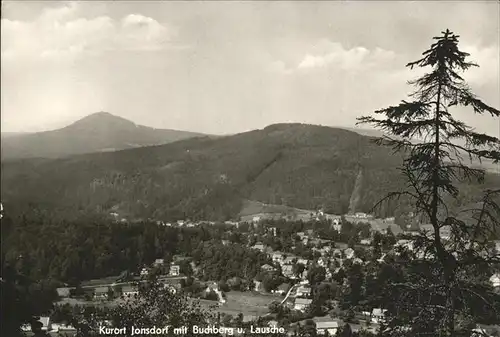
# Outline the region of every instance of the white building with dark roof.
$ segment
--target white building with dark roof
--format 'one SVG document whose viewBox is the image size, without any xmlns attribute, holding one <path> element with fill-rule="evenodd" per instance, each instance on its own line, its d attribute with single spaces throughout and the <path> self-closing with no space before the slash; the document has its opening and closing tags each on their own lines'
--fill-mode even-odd
<svg viewBox="0 0 500 337">
<path fill-rule="evenodd" d="M 371 322 L 375 324 L 379 324 L 384 321 L 385 317 L 385 313 L 387 310 L 379 308 L 375 308 L 372 310 L 371 317 Z"/>
<path fill-rule="evenodd" d="M 304 311 L 311 305 L 312 301 L 311 299 L 297 298 L 295 300 L 294 306 L 294 310 L 300 311 Z"/>
<path fill-rule="evenodd" d="M 325 321 L 317 321 L 316 324 L 316 331 L 318 335 L 326 335 L 327 332 L 329 336 L 335 336 L 338 330 L 339 326 L 339 322 L 336 320 L 327 320 Z"/>
</svg>

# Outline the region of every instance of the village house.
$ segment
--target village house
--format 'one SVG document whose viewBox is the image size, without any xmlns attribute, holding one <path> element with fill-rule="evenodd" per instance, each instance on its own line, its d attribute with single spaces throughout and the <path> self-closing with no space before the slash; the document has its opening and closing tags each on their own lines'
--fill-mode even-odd
<svg viewBox="0 0 500 337">
<path fill-rule="evenodd" d="M 282 252 L 276 251 L 278 252 L 273 252 L 272 254 L 272 258 L 273 262 L 278 262 L 278 263 L 283 260 L 284 254 Z"/>
<path fill-rule="evenodd" d="M 99 300 L 107 299 L 108 295 L 109 288 L 107 287 L 99 287 L 95 289 L 94 294 L 94 299 Z"/>
<path fill-rule="evenodd" d="M 333 219 L 332 224 L 333 229 L 339 232 L 341 231 L 342 226 L 341 219 L 339 218 L 335 218 L 337 219 Z"/>
<path fill-rule="evenodd" d="M 42 318 L 41 316 L 39 320 L 42 324 L 42 331 L 48 331 L 52 330 L 52 325 L 50 321 L 50 317 L 44 316 Z"/>
<path fill-rule="evenodd" d="M 260 292 L 261 291 L 264 289 L 263 285 L 261 281 L 254 280 L 253 283 L 254 281 L 254 289 L 252 290 Z"/>
<path fill-rule="evenodd" d="M 498 273 L 493 275 L 492 275 L 489 280 L 494 288 L 496 288 L 500 287 L 500 273 Z"/>
<path fill-rule="evenodd" d="M 62 298 L 66 298 L 70 297 L 70 292 L 71 288 L 67 287 L 63 287 L 61 288 L 57 288 L 56 290 L 58 297 Z"/>
<path fill-rule="evenodd" d="M 204 291 L 206 293 L 210 293 L 215 291 L 219 289 L 218 284 L 214 282 L 210 282 L 206 284 L 206 287 Z"/>
<path fill-rule="evenodd" d="M 385 313 L 387 310 L 379 308 L 374 308 L 372 311 L 371 318 L 371 322 L 375 324 L 379 324 L 384 321 L 385 315 Z"/>
<path fill-rule="evenodd" d="M 261 269 L 267 272 L 272 272 L 277 271 L 275 270 L 277 269 L 272 266 L 268 264 L 264 264 L 266 265 L 261 266 Z"/>
<path fill-rule="evenodd" d="M 344 253 L 347 259 L 352 259 L 354 257 L 354 253 L 355 253 L 353 249 L 351 248 L 347 248 L 345 251 L 344 249 Z"/>
<path fill-rule="evenodd" d="M 221 240 L 222 244 L 225 246 L 229 245 L 230 241 L 228 240 Z"/>
<path fill-rule="evenodd" d="M 308 266 L 310 261 L 306 259 L 302 258 L 298 258 L 297 261 L 297 263 L 303 264 L 304 266 Z"/>
<path fill-rule="evenodd" d="M 406 230 L 401 233 L 407 236 L 411 236 L 413 237 L 418 236 L 421 234 L 416 230 Z"/>
<path fill-rule="evenodd" d="M 444 226 L 439 229 L 439 232 L 442 240 L 449 240 L 451 237 L 451 226 Z M 424 224 L 419 226 L 421 231 L 426 233 L 428 237 L 429 236 L 432 237 L 434 233 L 434 228 L 432 224 Z"/>
<path fill-rule="evenodd" d="M 138 288 L 135 286 L 129 285 L 122 287 L 122 292 L 123 296 L 128 297 L 132 297 L 138 294 Z"/>
<path fill-rule="evenodd" d="M 316 322 L 316 331 L 318 335 L 324 335 L 328 333 L 329 336 L 335 336 L 339 327 L 339 324 L 337 320 L 329 320 L 325 321 L 320 321 Z"/>
<path fill-rule="evenodd" d="M 55 323 L 51 324 L 51 331 L 54 332 L 61 332 L 65 333 L 76 332 L 76 328 L 69 324 L 58 323 Z"/>
<path fill-rule="evenodd" d="M 282 272 L 283 276 L 284 276 L 288 278 L 292 279 L 296 278 L 296 276 L 293 271 L 293 266 L 291 265 L 284 265 L 282 268 Z"/>
<path fill-rule="evenodd" d="M 164 264 L 164 259 L 156 259 L 153 264 L 153 266 L 157 268 L 163 266 Z"/>
<path fill-rule="evenodd" d="M 307 297 L 311 295 L 311 288 L 308 286 L 299 286 L 296 291 L 296 297 Z"/>
<path fill-rule="evenodd" d="M 257 242 L 254 246 L 250 247 L 253 249 L 260 250 L 258 251 L 264 252 L 265 248 L 264 244 L 260 243 L 262 242 Z"/>
<path fill-rule="evenodd" d="M 141 269 L 140 276 L 143 277 L 147 276 L 149 273 L 148 269 L 144 267 L 144 268 Z"/>
<path fill-rule="evenodd" d="M 311 305 L 312 301 L 311 299 L 297 298 L 296 297 L 294 304 L 294 310 L 301 311 L 303 312 L 304 311 Z"/>
<path fill-rule="evenodd" d="M 363 245 L 371 245 L 372 241 L 371 239 L 362 239 L 361 241 L 360 239 L 360 244 Z"/>
<path fill-rule="evenodd" d="M 354 264 L 363 264 L 363 260 L 359 258 L 354 258 L 353 261 Z"/>
<path fill-rule="evenodd" d="M 180 266 L 176 264 L 171 264 L 170 267 L 169 272 L 169 276 L 179 276 L 180 274 Z"/>
</svg>

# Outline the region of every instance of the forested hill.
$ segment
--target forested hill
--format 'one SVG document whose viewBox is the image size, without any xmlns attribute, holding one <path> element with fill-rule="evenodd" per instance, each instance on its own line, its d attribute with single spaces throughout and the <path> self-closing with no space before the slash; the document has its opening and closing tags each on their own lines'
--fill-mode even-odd
<svg viewBox="0 0 500 337">
<path fill-rule="evenodd" d="M 300 124 L 276 124 L 263 129 L 220 138 L 195 138 L 164 145 L 113 152 L 89 154 L 54 160 L 36 159 L 2 163 L 1 178 L 1 196 L 4 207 L 18 210 L 39 209 L 61 218 L 77 217 L 81 213 L 116 213 L 128 219 L 148 218 L 170 220 L 189 218 L 193 219 L 222 220 L 236 218 L 245 199 L 309 209 L 323 207 L 326 211 L 339 214 L 348 212 L 351 198 L 356 201 L 354 211 L 368 212 L 374 204 L 388 192 L 400 188 L 402 183 L 397 167 L 401 159 L 390 150 L 372 143 L 370 138 L 347 130 Z M 484 186 L 469 184 L 463 188 L 464 202 L 473 201 Z M 500 177 L 491 175 L 487 179 L 487 185 L 500 186 Z M 397 205 L 391 204 L 380 211 L 385 215 L 392 214 Z"/>
<path fill-rule="evenodd" d="M 31 133 L 2 133 L 1 150 L 1 160 L 12 159 L 41 157 L 54 158 L 86 153 L 106 151 L 111 151 L 163 144 L 203 135 L 201 134 L 183 131 L 164 129 L 157 129 L 136 124 L 126 119 L 104 112 L 98 112 L 85 117 L 63 128 L 50 131 Z"/>
</svg>

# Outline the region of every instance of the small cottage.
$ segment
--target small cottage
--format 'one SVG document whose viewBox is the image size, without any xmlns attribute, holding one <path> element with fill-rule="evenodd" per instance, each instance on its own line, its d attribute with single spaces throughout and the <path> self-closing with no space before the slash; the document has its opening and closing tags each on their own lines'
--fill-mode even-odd
<svg viewBox="0 0 500 337">
<path fill-rule="evenodd" d="M 311 305 L 312 301 L 311 299 L 297 298 L 296 297 L 294 304 L 294 310 L 301 311 L 303 312 Z"/>
</svg>

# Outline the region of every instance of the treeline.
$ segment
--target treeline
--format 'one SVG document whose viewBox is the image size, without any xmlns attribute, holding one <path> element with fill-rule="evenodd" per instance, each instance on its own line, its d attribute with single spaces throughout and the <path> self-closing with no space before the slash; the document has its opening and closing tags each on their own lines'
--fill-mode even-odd
<svg viewBox="0 0 500 337">
<path fill-rule="evenodd" d="M 225 230 L 224 225 L 207 227 L 209 225 L 192 228 L 176 228 L 160 226 L 153 222 L 117 223 L 97 217 L 72 221 L 56 221 L 42 216 L 38 217 L 23 216 L 15 218 L 6 215 L 2 221 L 2 235 L 3 239 L 2 252 L 6 263 L 22 274 L 33 279 L 50 279 L 73 284 L 85 280 L 119 274 L 126 270 L 136 272 L 142 265 L 149 265 L 157 258 L 171 259 L 174 254 L 194 251 L 201 242 L 221 238 Z"/>
<path fill-rule="evenodd" d="M 220 280 L 224 281 L 234 277 L 240 277 L 246 280 L 253 279 L 260 271 L 260 267 L 265 264 L 271 264 L 272 260 L 266 254 L 254 249 L 249 248 L 238 244 L 231 244 L 225 245 L 221 243 L 205 242 L 199 242 L 197 247 L 191 253 L 196 264 L 200 267 L 201 273 L 200 278 L 206 280 Z"/>
</svg>

